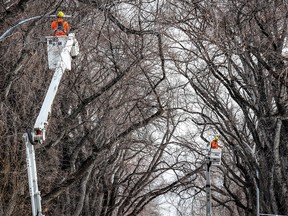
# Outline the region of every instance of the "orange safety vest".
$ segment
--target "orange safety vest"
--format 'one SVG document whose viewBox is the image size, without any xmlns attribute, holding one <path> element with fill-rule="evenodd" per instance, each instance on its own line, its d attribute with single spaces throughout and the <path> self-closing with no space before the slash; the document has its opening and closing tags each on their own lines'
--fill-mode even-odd
<svg viewBox="0 0 288 216">
<path fill-rule="evenodd" d="M 211 147 L 212 149 L 216 149 L 221 148 L 218 144 L 218 141 L 217 140 L 213 140 L 211 143 Z"/>
<path fill-rule="evenodd" d="M 69 27 L 68 23 L 67 22 L 62 19 L 64 18 L 57 18 L 57 20 L 53 21 L 51 25 L 51 27 L 53 31 L 53 36 L 61 36 L 68 35 Z"/>
</svg>

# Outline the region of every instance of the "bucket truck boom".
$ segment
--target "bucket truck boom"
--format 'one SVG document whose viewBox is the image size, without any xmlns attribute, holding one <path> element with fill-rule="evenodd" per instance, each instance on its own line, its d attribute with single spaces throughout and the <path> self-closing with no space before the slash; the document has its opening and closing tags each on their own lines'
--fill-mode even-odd
<svg viewBox="0 0 288 216">
<path fill-rule="evenodd" d="M 79 50 L 78 43 L 73 33 L 71 33 L 67 36 L 50 36 L 46 37 L 47 41 L 48 61 L 49 69 L 55 70 L 54 74 L 47 92 L 39 114 L 37 118 L 33 129 L 26 132 L 23 136 L 23 140 L 25 144 L 26 148 L 26 159 L 28 176 L 29 186 L 29 192 L 31 197 L 32 213 L 33 216 L 45 216 L 42 214 L 40 190 L 38 190 L 37 175 L 35 156 L 34 145 L 41 144 L 45 141 L 46 137 L 46 132 L 48 124 L 49 115 L 51 114 L 52 105 L 58 89 L 60 82 L 65 70 L 71 70 L 71 57 L 77 56 L 79 54 Z"/>
<path fill-rule="evenodd" d="M 206 158 L 206 187 L 205 185 L 206 191 L 206 216 L 212 216 L 212 212 L 211 197 L 211 185 L 210 170 L 211 166 L 220 166 L 221 164 L 222 149 L 213 149 L 211 148 L 208 153 L 207 157 Z"/>
</svg>

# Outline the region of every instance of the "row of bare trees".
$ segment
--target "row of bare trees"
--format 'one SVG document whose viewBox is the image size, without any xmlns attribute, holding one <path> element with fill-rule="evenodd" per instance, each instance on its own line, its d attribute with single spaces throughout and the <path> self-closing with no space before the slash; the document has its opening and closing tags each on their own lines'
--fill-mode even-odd
<svg viewBox="0 0 288 216">
<path fill-rule="evenodd" d="M 212 168 L 212 185 L 213 211 L 214 215 L 256 215 L 256 187 L 260 192 L 260 212 L 271 214 L 288 214 L 287 155 L 287 83 L 286 72 L 287 58 L 285 51 L 287 20 L 287 5 L 285 1 L 213 1 L 154 0 L 150 1 L 102 1 L 58 1 L 48 2 L 25 0 L 3 2 L 1 6 L 1 33 L 20 20 L 37 15 L 54 14 L 59 10 L 74 16 L 68 21 L 80 44 L 81 55 L 73 61 L 72 71 L 65 73 L 54 104 L 48 130 L 48 140 L 42 145 L 36 147 L 39 186 L 42 196 L 43 214 L 48 215 L 99 215 L 103 216 L 126 215 L 163 215 L 159 205 L 165 201 L 175 208 L 176 215 L 205 215 L 205 177 L 204 166 L 207 146 L 215 134 L 220 134 L 224 148 L 222 166 Z M 0 107 L 0 138 L 1 142 L 0 183 L 0 215 L 31 215 L 25 159 L 25 149 L 22 143 L 22 136 L 26 128 L 33 125 L 39 111 L 53 72 L 48 70 L 45 35 L 51 35 L 50 19 L 44 18 L 22 26 L 1 42 Z"/>
<path fill-rule="evenodd" d="M 287 99 L 287 58 L 285 54 L 287 31 L 287 4 L 282 1 L 234 1 L 222 3 L 216 1 L 195 3 L 173 1 L 177 6 L 177 10 L 185 11 L 177 16 L 173 17 L 172 23 L 182 23 L 177 28 L 184 35 L 177 48 L 182 55 L 173 56 L 173 61 L 180 74 L 187 79 L 187 87 L 192 88 L 197 98 L 197 104 L 194 109 L 186 111 L 192 114 L 193 122 L 200 126 L 203 134 L 211 128 L 218 131 L 221 135 L 225 145 L 223 167 L 219 168 L 218 173 L 223 184 L 218 186 L 215 181 L 213 197 L 216 206 L 227 208 L 232 216 L 237 212 L 241 215 L 254 215 L 256 210 L 256 184 L 260 191 L 260 211 L 264 213 L 277 214 L 287 214 L 287 150 Z"/>
</svg>

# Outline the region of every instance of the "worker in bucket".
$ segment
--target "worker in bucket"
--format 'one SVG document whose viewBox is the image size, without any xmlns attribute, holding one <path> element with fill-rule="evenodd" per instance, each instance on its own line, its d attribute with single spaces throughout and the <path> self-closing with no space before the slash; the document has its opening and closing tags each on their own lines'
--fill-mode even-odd
<svg viewBox="0 0 288 216">
<path fill-rule="evenodd" d="M 63 19 L 65 15 L 61 10 L 57 15 L 57 19 L 52 22 L 51 27 L 53 31 L 53 36 L 64 36 L 68 35 L 69 27 L 68 23 Z"/>
<path fill-rule="evenodd" d="M 218 149 L 223 147 L 218 144 L 219 136 L 215 136 L 214 140 L 212 140 L 211 145 L 211 149 Z"/>
</svg>

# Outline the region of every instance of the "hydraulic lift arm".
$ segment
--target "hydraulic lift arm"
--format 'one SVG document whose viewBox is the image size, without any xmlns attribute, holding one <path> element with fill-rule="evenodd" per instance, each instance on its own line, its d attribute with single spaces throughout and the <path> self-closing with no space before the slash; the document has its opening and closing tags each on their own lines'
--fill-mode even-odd
<svg viewBox="0 0 288 216">
<path fill-rule="evenodd" d="M 205 188 L 206 192 L 206 216 L 212 216 L 212 208 L 211 191 L 211 183 L 210 172 L 211 166 L 220 166 L 221 164 L 222 149 L 210 149 L 206 158 L 206 184 Z"/>
<path fill-rule="evenodd" d="M 79 51 L 78 43 L 73 32 L 69 36 L 59 37 L 47 37 L 48 58 L 49 68 L 55 70 L 54 74 L 47 92 L 39 114 L 37 118 L 33 129 L 26 132 L 23 136 L 23 140 L 25 144 L 26 148 L 26 159 L 28 176 L 29 186 L 29 192 L 31 197 L 32 213 L 33 216 L 43 216 L 41 206 L 41 200 L 40 191 L 38 190 L 37 175 L 34 146 L 39 143 L 41 144 L 45 141 L 46 137 L 46 131 L 47 129 L 49 116 L 51 112 L 53 102 L 57 92 L 60 82 L 65 70 L 71 70 L 71 56 L 75 56 L 78 55 Z"/>
</svg>

